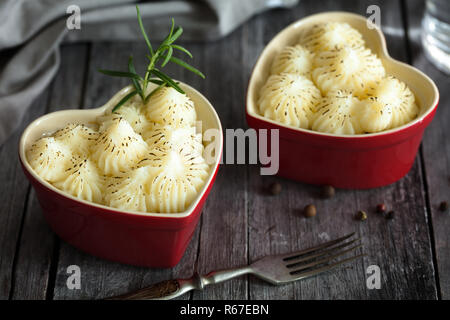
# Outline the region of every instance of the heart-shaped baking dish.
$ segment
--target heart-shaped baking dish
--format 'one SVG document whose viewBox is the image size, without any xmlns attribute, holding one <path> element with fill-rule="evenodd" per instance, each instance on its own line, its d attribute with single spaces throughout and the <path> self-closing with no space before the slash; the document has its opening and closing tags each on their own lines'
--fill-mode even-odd
<svg viewBox="0 0 450 320">
<path fill-rule="evenodd" d="M 249 127 L 256 129 L 279 129 L 279 168 L 278 175 L 295 180 L 318 185 L 331 185 L 341 188 L 361 189 L 377 187 L 390 184 L 402 178 L 412 167 L 424 130 L 432 120 L 438 104 L 439 94 L 436 86 L 431 79 L 414 67 L 392 59 L 387 52 L 386 42 L 382 31 L 363 16 L 345 12 L 326 12 L 304 18 L 290 25 L 276 35 L 264 49 L 255 66 L 249 82 L 246 101 L 246 116 Z M 263 117 L 259 112 L 258 98 L 260 90 L 268 77 L 273 59 L 284 47 L 298 43 L 300 33 L 316 23 L 337 22 L 347 23 L 361 33 L 368 47 L 381 59 L 387 73 L 406 83 L 413 92 L 420 107 L 421 111 L 418 117 L 409 123 L 397 128 L 377 133 L 353 135 L 342 135 L 322 133 L 281 124 L 273 120 Z"/>
<path fill-rule="evenodd" d="M 88 124 L 94 122 L 96 118 L 112 108 L 122 98 L 132 90 L 131 86 L 122 89 L 109 100 L 104 106 L 95 109 L 58 111 L 43 116 L 35 120 L 25 129 L 20 140 L 19 155 L 23 170 L 33 186 L 45 217 L 54 232 L 70 244 L 90 254 L 106 259 L 134 265 L 153 267 L 171 267 L 177 264 L 183 255 L 196 227 L 205 201 L 214 182 L 220 162 L 223 144 L 222 127 L 218 116 L 214 108 L 204 96 L 188 85 L 180 83 L 181 87 L 194 102 L 197 114 L 197 120 L 201 122 L 202 131 L 214 128 L 218 133 L 213 141 L 215 153 L 210 164 L 210 173 L 205 184 L 197 197 L 185 212 L 167 214 L 124 211 L 79 199 L 68 194 L 58 189 L 38 176 L 27 161 L 26 151 L 34 141 L 43 135 L 53 132 L 69 123 Z"/>
</svg>

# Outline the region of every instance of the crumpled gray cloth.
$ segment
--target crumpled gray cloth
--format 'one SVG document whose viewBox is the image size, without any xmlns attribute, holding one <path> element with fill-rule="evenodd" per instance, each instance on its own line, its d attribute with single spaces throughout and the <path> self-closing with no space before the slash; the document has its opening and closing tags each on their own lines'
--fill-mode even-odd
<svg viewBox="0 0 450 320">
<path fill-rule="evenodd" d="M 226 35 L 253 15 L 274 7 L 289 7 L 295 5 L 299 0 L 229 0 L 165 1 L 101 0 L 1 0 L 0 5 L 0 145 L 10 136 L 19 125 L 26 111 L 34 100 L 50 82 L 59 67 L 59 45 L 64 41 L 126 41 L 143 40 L 137 22 L 135 4 L 139 5 L 145 28 L 151 40 L 160 40 L 165 36 L 170 25 L 169 17 L 173 17 L 178 25 L 184 26 L 183 40 L 214 40 Z M 68 30 L 66 22 L 69 16 L 66 12 L 70 5 L 78 5 L 81 13 L 81 29 Z"/>
</svg>

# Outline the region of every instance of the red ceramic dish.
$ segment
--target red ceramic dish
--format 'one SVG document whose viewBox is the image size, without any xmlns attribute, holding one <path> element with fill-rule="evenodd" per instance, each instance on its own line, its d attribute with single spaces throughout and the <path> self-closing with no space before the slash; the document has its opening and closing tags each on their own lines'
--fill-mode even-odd
<svg viewBox="0 0 450 320">
<path fill-rule="evenodd" d="M 279 129 L 279 168 L 278 175 L 307 183 L 321 185 L 332 185 L 340 188 L 361 189 L 377 187 L 390 184 L 402 178 L 412 166 L 425 129 L 432 120 L 438 104 L 439 92 L 431 79 L 417 69 L 391 58 L 387 52 L 385 39 L 381 31 L 373 24 L 369 29 L 366 17 L 344 12 L 333 12 L 314 15 L 295 22 L 279 33 L 266 47 L 257 61 L 250 79 L 247 95 L 246 116 L 248 124 L 253 129 Z M 269 75 L 270 67 L 274 57 L 283 47 L 297 43 L 301 31 L 315 24 L 329 21 L 346 22 L 363 34 L 367 46 L 382 60 L 388 74 L 393 75 L 408 85 L 414 93 L 421 110 L 419 117 L 407 124 L 397 128 L 373 134 L 343 135 L 327 134 L 280 124 L 259 114 L 258 97 L 260 89 Z"/>
<path fill-rule="evenodd" d="M 128 264 L 151 267 L 174 267 L 182 257 L 193 234 L 201 213 L 203 205 L 213 185 L 219 166 L 223 143 L 222 130 L 220 121 L 214 109 L 207 99 L 194 89 L 181 83 L 182 87 L 195 103 L 198 119 L 202 124 L 202 130 L 215 128 L 221 134 L 215 142 L 217 152 L 214 156 L 214 162 L 210 166 L 210 175 L 197 198 L 185 212 L 173 214 L 148 213 L 124 211 L 78 199 L 59 190 L 49 183 L 40 178 L 29 165 L 25 153 L 29 146 L 39 137 L 46 133 L 52 132 L 70 122 L 83 123 L 89 123 L 110 108 L 129 92 L 130 87 L 124 88 L 113 97 L 105 106 L 95 109 L 58 111 L 39 118 L 29 125 L 21 137 L 19 149 L 20 160 L 24 171 L 34 188 L 46 219 L 54 232 L 64 240 L 83 251 L 102 258 Z"/>
</svg>

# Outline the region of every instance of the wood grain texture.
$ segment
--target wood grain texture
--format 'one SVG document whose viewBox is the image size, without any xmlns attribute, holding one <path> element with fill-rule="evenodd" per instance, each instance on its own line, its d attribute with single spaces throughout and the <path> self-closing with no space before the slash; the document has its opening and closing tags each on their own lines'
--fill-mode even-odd
<svg viewBox="0 0 450 320">
<path fill-rule="evenodd" d="M 45 221 L 38 201 L 33 190 L 31 190 L 25 213 L 21 239 L 18 245 L 17 263 L 14 272 L 14 289 L 11 299 L 46 299 L 49 279 L 54 276 L 50 272 L 55 246 L 59 245 L 59 240 L 50 229 Z M 60 68 L 49 89 L 50 98 L 46 112 L 51 112 L 64 109 L 75 109 L 79 108 L 83 93 L 83 87 L 85 70 L 84 66 L 87 62 L 88 44 L 83 44 L 62 47 L 61 54 L 62 58 Z"/>
<path fill-rule="evenodd" d="M 249 177 L 250 181 L 249 196 L 249 242 L 250 262 L 269 254 L 284 253 L 300 249 L 356 231 L 361 237 L 367 257 L 359 261 L 315 278 L 275 288 L 255 279 L 250 280 L 250 299 L 436 299 L 436 290 L 425 208 L 425 198 L 422 192 L 422 181 L 419 157 L 410 172 L 405 178 L 390 186 L 364 191 L 347 191 L 339 190 L 333 199 L 325 200 L 320 198 L 320 188 L 315 187 L 276 178 L 259 176 L 258 169 L 252 168 Z M 365 16 L 367 6 L 374 4 L 381 6 L 382 28 L 387 31 L 387 39 L 389 50 L 392 56 L 401 60 L 406 60 L 406 51 L 403 39 L 404 34 L 400 12 L 399 2 L 389 1 L 359 1 L 356 6 L 355 2 L 335 1 L 321 2 L 320 8 L 315 1 L 302 1 L 300 6 L 289 12 L 282 11 L 272 12 L 260 17 L 264 44 L 286 25 L 306 15 L 322 11 L 323 9 L 352 11 Z M 382 286 L 380 290 L 368 290 L 366 286 L 366 268 L 373 263 L 381 268 Z M 385 203 L 388 208 L 396 212 L 395 219 L 389 221 L 373 211 L 378 203 Z M 269 196 L 264 190 L 273 180 L 282 183 L 283 191 L 279 196 Z M 315 218 L 307 219 L 302 216 L 302 209 L 311 202 L 317 206 L 318 213 Z M 368 211 L 369 219 L 363 222 L 357 221 L 353 218 L 358 210 Z"/>
<path fill-rule="evenodd" d="M 437 266 L 440 294 L 443 299 L 450 299 L 450 215 L 449 211 L 443 212 L 438 209 L 441 201 L 450 201 L 450 145 L 448 119 L 450 119 L 450 94 L 449 90 L 450 84 L 450 77 L 439 70 L 430 63 L 424 55 L 420 43 L 420 31 L 421 21 L 424 10 L 424 1 L 411 0 L 406 2 L 409 24 L 409 33 L 412 63 L 434 80 L 440 92 L 440 102 L 434 120 L 425 132 L 423 142 L 424 171 L 426 176 L 428 197 L 428 207 L 431 219 Z"/>
<path fill-rule="evenodd" d="M 21 234 L 23 215 L 26 209 L 26 205 L 30 190 L 30 185 L 24 175 L 18 158 L 18 146 L 20 137 L 22 132 L 28 123 L 44 113 L 47 105 L 48 91 L 46 91 L 38 97 L 24 117 L 21 125 L 18 129 L 5 143 L 0 149 L 0 181 L 3 181 L 0 185 L 0 299 L 9 299 L 15 286 L 14 281 L 14 269 L 16 262 L 17 247 Z"/>
<path fill-rule="evenodd" d="M 248 264 L 247 243 L 247 167 L 243 165 L 230 165 L 221 166 L 214 186 L 203 211 L 201 232 L 197 265 L 197 271 L 201 274 L 214 270 L 244 265 Z M 228 128 L 245 128 L 245 121 L 243 109 L 246 83 L 242 74 L 243 63 L 242 56 L 242 28 L 230 36 L 218 41 L 205 45 L 201 45 L 202 57 L 200 66 L 208 78 L 197 85 L 210 101 L 217 111 L 225 131 Z M 193 292 L 193 299 L 246 299 L 248 295 L 246 278 L 244 277 L 206 288 L 203 292 Z M 226 160 L 226 149 L 223 156 Z"/>
</svg>

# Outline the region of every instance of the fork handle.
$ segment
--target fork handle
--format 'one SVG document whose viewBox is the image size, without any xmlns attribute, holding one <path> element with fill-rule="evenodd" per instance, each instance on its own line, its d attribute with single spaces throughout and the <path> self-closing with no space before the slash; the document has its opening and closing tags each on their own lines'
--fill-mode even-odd
<svg viewBox="0 0 450 320">
<path fill-rule="evenodd" d="M 134 292 L 110 298 L 107 300 L 168 300 L 182 295 L 187 292 L 195 289 L 199 290 L 203 290 L 205 286 L 212 284 L 220 283 L 245 274 L 252 273 L 253 271 L 249 266 L 239 268 L 229 269 L 211 272 L 204 276 L 198 275 L 196 272 L 193 277 L 189 279 L 166 280 Z"/>
</svg>

